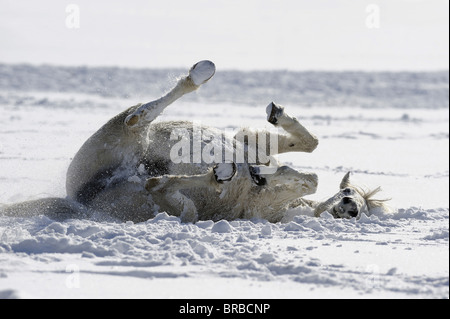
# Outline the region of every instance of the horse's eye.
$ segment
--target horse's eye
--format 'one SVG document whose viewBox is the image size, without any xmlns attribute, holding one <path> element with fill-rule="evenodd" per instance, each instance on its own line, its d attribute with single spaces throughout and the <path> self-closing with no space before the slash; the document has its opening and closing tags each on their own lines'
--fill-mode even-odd
<svg viewBox="0 0 450 319">
<path fill-rule="evenodd" d="M 343 191 L 344 194 L 346 195 L 351 194 L 352 191 L 351 188 L 345 188 Z"/>
</svg>

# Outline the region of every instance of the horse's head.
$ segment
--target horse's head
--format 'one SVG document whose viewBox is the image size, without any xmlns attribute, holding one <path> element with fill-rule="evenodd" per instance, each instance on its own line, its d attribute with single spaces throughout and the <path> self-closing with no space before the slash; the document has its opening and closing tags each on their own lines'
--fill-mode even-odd
<svg viewBox="0 0 450 319">
<path fill-rule="evenodd" d="M 371 197 L 381 190 L 379 187 L 371 191 L 366 191 L 354 185 L 350 181 L 350 172 L 348 172 L 341 181 L 339 192 L 332 197 L 318 205 L 315 210 L 315 216 L 319 217 L 322 212 L 327 211 L 336 218 L 352 218 L 354 217 L 359 218 L 363 212 L 368 216 L 371 209 L 377 207 L 384 207 L 384 200 L 376 200 Z"/>
</svg>

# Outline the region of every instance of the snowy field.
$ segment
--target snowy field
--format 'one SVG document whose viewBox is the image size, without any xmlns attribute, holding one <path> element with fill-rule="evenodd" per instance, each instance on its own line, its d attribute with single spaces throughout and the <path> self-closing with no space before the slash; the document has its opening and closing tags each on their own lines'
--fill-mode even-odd
<svg viewBox="0 0 450 319">
<path fill-rule="evenodd" d="M 319 177 L 318 192 L 307 198 L 321 200 L 334 195 L 344 174 L 351 170 L 354 183 L 368 188 L 383 187 L 379 197 L 391 198 L 392 214 L 364 215 L 361 219 L 337 220 L 326 213 L 315 219 L 308 210 L 293 210 L 286 222 L 273 224 L 263 220 L 209 221 L 187 224 L 162 212 L 153 219 L 143 223 L 120 223 L 99 213 L 93 219 L 56 221 L 43 216 L 30 218 L 0 217 L 0 298 L 449 298 L 449 136 L 448 73 L 357 73 L 224 72 L 217 75 L 195 94 L 184 98 L 168 108 L 160 120 L 187 119 L 222 128 L 245 126 L 267 128 L 265 106 L 273 100 L 283 105 L 320 139 L 320 145 L 313 154 L 285 154 L 279 159 L 300 170 L 315 172 Z M 65 197 L 65 173 L 72 157 L 87 138 L 108 120 L 126 107 L 156 98 L 171 86 L 181 72 L 173 70 L 88 69 L 0 65 L 0 204 L 6 204 L 50 196 Z"/>
</svg>

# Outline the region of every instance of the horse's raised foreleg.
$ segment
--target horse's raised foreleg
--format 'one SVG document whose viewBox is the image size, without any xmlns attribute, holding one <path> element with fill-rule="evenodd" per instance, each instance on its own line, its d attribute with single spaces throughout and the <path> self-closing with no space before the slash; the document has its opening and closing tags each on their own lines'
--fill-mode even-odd
<svg viewBox="0 0 450 319">
<path fill-rule="evenodd" d="M 236 173 L 236 165 L 233 163 L 221 163 L 217 164 L 205 174 L 195 175 L 166 175 L 149 178 L 146 182 L 145 188 L 150 192 L 157 192 L 161 193 L 170 192 L 175 192 L 181 190 L 196 188 L 208 187 L 212 186 L 219 189 L 220 184 L 230 181 Z"/>
<path fill-rule="evenodd" d="M 318 146 L 318 140 L 316 136 L 312 134 L 294 117 L 289 116 L 284 110 L 284 108 L 272 102 L 266 108 L 268 122 L 276 126 L 280 126 L 289 134 L 279 134 L 278 143 L 278 153 L 297 152 L 312 152 Z"/>
</svg>

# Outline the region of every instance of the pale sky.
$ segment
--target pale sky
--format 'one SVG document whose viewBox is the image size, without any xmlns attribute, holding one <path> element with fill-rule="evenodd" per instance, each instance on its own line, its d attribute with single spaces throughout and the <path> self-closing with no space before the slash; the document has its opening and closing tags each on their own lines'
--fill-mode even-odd
<svg viewBox="0 0 450 319">
<path fill-rule="evenodd" d="M 41 64 L 140 67 L 187 67 L 199 60 L 210 59 L 221 69 L 357 70 L 440 70 L 449 68 L 449 0 L 188 0 L 137 0 L 117 1 L 95 0 L 41 0 L 37 1 L 0 0 L 0 63 L 22 63 Z"/>
</svg>

